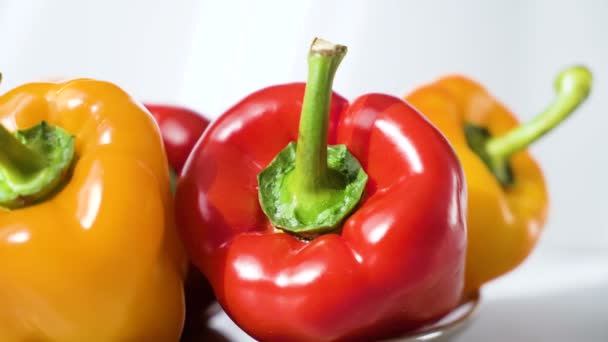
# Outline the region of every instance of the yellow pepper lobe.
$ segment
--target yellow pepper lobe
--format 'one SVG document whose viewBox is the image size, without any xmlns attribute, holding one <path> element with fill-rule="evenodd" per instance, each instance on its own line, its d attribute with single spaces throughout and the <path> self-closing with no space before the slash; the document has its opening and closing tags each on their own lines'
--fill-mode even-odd
<svg viewBox="0 0 608 342">
<path fill-rule="evenodd" d="M 468 192 L 468 242 L 465 285 L 465 295 L 472 294 L 485 283 L 517 267 L 531 252 L 537 241 L 546 219 L 548 196 L 545 182 L 541 170 L 525 148 L 537 140 L 562 122 L 580 106 L 590 94 L 592 82 L 592 73 L 585 66 L 573 66 L 561 71 L 555 81 L 556 98 L 544 111 L 529 122 L 520 125 L 513 114 L 478 83 L 460 76 L 449 76 L 416 90 L 405 99 L 423 113 L 452 143 L 462 163 L 467 180 Z"/>
<path fill-rule="evenodd" d="M 548 195 L 543 175 L 538 165 L 527 151 L 520 151 L 511 158 L 509 165 L 515 182 L 507 188 L 503 186 L 483 161 L 470 147 L 465 136 L 465 125 L 470 124 L 485 128 L 491 136 L 499 136 L 520 125 L 514 115 L 480 85 L 473 81 L 460 76 L 450 76 L 416 90 L 405 99 L 432 122 L 449 140 L 454 148 L 462 164 L 467 181 L 468 204 L 467 219 L 467 254 L 465 272 L 465 296 L 472 294 L 484 284 L 513 269 L 523 261 L 534 247 L 545 223 L 548 204 Z"/>
<path fill-rule="evenodd" d="M 31 127 L 43 121 L 72 135 L 75 155 L 70 178 L 55 194 L 28 206 L 8 211 L 0 210 L 0 330 L 0 341 L 178 341 L 184 318 L 183 283 L 186 259 L 175 230 L 168 168 L 158 128 L 147 112 L 124 91 L 112 84 L 93 80 L 76 80 L 65 83 L 33 83 L 16 88 L 0 96 L 0 123 L 9 131 L 13 132 Z"/>
</svg>

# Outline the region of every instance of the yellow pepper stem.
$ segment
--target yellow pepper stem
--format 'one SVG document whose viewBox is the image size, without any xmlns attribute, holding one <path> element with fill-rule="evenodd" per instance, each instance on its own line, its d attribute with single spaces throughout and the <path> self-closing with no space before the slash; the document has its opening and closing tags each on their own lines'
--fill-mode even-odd
<svg viewBox="0 0 608 342">
<path fill-rule="evenodd" d="M 15 135 L 7 130 L 4 126 L 0 125 L 0 169 L 6 178 L 14 178 L 24 180 L 33 175 L 44 168 L 47 163 L 47 157 L 38 151 L 31 149 L 20 141 L 19 141 Z"/>
<path fill-rule="evenodd" d="M 543 112 L 531 121 L 514 129 L 503 136 L 495 137 L 488 139 L 486 143 L 485 151 L 494 164 L 503 164 L 515 153 L 522 150 L 537 140 L 565 120 L 588 96 L 590 92 L 592 83 L 592 75 L 589 69 L 583 66 L 575 66 L 563 70 L 558 76 L 555 82 L 557 96 L 553 103 Z"/>
<path fill-rule="evenodd" d="M 13 209 L 23 207 L 40 201 L 51 195 L 63 185 L 75 156 L 74 145 L 74 137 L 59 127 L 49 125 L 44 121 L 30 128 L 12 133 L 0 124 L 0 207 L 7 209 Z"/>
<path fill-rule="evenodd" d="M 7 130 L 4 126 L 0 124 L 0 172 L 4 173 L 4 177 L 8 177 L 7 173 L 16 178 L 24 179 L 40 170 L 45 166 L 47 159 L 43 154 L 29 148 L 15 137 L 12 133 Z M 0 72 L 0 83 L 2 80 L 2 75 Z"/>
<path fill-rule="evenodd" d="M 11 132 L 0 123 L 0 208 L 11 209 L 20 208 L 39 201 L 52 194 L 61 187 L 75 157 L 74 142 L 74 137 L 59 127 L 51 126 L 43 121 L 37 125 L 27 129 Z M 3 78 L 0 73 L 0 83 Z"/>
</svg>

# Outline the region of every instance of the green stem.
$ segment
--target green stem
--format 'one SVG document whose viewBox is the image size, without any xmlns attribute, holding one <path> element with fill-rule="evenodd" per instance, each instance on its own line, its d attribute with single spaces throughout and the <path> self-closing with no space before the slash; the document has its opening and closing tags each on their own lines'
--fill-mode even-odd
<svg viewBox="0 0 608 342">
<path fill-rule="evenodd" d="M 25 180 L 34 175 L 41 170 L 47 165 L 48 160 L 45 155 L 29 148 L 18 139 L 2 125 L 0 125 L 0 170 L 2 170 L 5 176 L 12 179 Z"/>
<path fill-rule="evenodd" d="M 47 158 L 42 154 L 29 148 L 19 140 L 0 123 L 0 171 L 4 171 L 5 177 L 9 177 L 24 180 L 44 168 L 47 163 Z M 2 73 L 0 73 L 0 84 L 2 80 Z"/>
<path fill-rule="evenodd" d="M 290 142 L 258 176 L 259 199 L 262 209 L 275 227 L 305 239 L 313 238 L 318 235 L 338 231 L 342 223 L 360 201 L 368 178 L 361 166 L 345 145 L 328 146 L 328 129 L 333 80 L 337 69 L 347 50 L 345 46 L 338 45 L 319 39 L 314 39 L 308 56 L 309 74 L 304 96 L 297 143 Z"/>
<path fill-rule="evenodd" d="M 59 127 L 51 126 L 42 120 L 38 125 L 12 133 L 0 124 L 0 207 L 7 209 L 15 209 L 36 203 L 50 196 L 60 189 L 65 182 L 71 165 L 75 157 L 74 144 L 74 137 Z"/>
<path fill-rule="evenodd" d="M 43 121 L 37 125 L 25 130 L 21 130 L 13 133 L 9 131 L 0 123 L 0 209 L 15 209 L 35 203 L 51 195 L 62 186 L 75 155 L 74 150 L 74 137 L 59 127 L 50 126 Z M 0 83 L 3 77 L 0 72 Z"/>
<path fill-rule="evenodd" d="M 295 192 L 314 192 L 324 187 L 328 181 L 327 151 L 329 112 L 332 93 L 333 80 L 337 69 L 347 50 L 345 46 L 333 44 L 318 38 L 312 42 L 308 58 L 309 71 L 304 96 L 297 143 L 294 188 Z"/>
<path fill-rule="evenodd" d="M 562 71 L 557 77 L 555 85 L 557 96 L 553 103 L 543 112 L 531 121 L 514 129 L 506 134 L 502 136 L 490 138 L 486 143 L 485 149 L 490 159 L 498 163 L 504 162 L 513 154 L 524 149 L 565 120 L 588 96 L 590 92 L 592 80 L 592 74 L 585 66 L 575 66 Z"/>
</svg>

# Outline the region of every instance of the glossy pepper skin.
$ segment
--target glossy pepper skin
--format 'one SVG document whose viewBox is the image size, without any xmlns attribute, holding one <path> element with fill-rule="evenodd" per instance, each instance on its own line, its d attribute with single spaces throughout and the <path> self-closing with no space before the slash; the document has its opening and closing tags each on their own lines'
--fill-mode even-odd
<svg viewBox="0 0 608 342">
<path fill-rule="evenodd" d="M 462 171 L 456 156 L 444 137 L 411 107 L 400 99 L 382 94 L 370 94 L 359 97 L 351 104 L 335 93 L 330 101 L 329 144 L 345 144 L 362 165 L 369 177 L 364 197 L 355 212 L 344 222 L 340 233 L 324 234 L 308 242 L 275 230 L 260 208 L 256 176 L 289 142 L 298 139 L 298 127 L 305 85 L 297 83 L 266 88 L 246 97 L 213 123 L 194 149 L 178 184 L 176 203 L 178 225 L 193 261 L 210 280 L 219 302 L 236 323 L 254 338 L 264 341 L 321 341 L 358 339 L 367 340 L 398 334 L 441 316 L 458 304 L 463 284 L 466 231 L 465 227 L 466 193 Z"/>
<path fill-rule="evenodd" d="M 180 173 L 192 149 L 209 124 L 209 120 L 200 114 L 194 111 L 184 107 L 170 105 L 156 104 L 145 104 L 145 106 L 154 117 L 160 128 L 168 160 L 170 165 L 177 174 Z"/>
<path fill-rule="evenodd" d="M 525 148 L 556 126 L 572 113 L 589 96 L 592 80 L 591 71 L 583 66 L 573 66 L 561 71 L 555 81 L 556 99 L 542 113 L 529 122 L 521 125 L 513 114 L 478 83 L 461 76 L 448 76 L 416 90 L 405 99 L 424 114 L 452 143 L 463 165 L 467 179 L 468 193 L 468 243 L 465 288 L 465 296 L 477 290 L 485 283 L 515 268 L 530 254 L 540 235 L 546 220 L 548 203 L 547 187 L 540 168 Z"/>
<path fill-rule="evenodd" d="M 170 168 L 177 174 L 180 173 L 192 149 L 209 124 L 209 120 L 199 113 L 185 107 L 170 105 L 145 103 L 145 106 L 154 117 L 160 129 Z M 204 327 L 204 321 L 205 310 L 212 301 L 214 297 L 212 290 L 208 282 L 196 267 L 189 265 L 185 285 L 186 307 L 186 317 L 182 339 L 189 338 L 193 336 L 200 335 L 199 331 Z"/>
<path fill-rule="evenodd" d="M 142 341 L 147 340 L 178 341 L 182 329 L 184 310 L 183 287 L 186 259 L 175 229 L 167 163 L 158 129 L 148 112 L 119 88 L 109 83 L 84 79 L 61 83 L 34 83 L 15 88 L 0 97 L 0 123 L 10 131 L 27 128 L 44 121 L 63 128 L 75 137 L 76 160 L 69 178 L 56 194 L 39 203 L 8 211 L 0 208 L 0 341 Z"/>
</svg>

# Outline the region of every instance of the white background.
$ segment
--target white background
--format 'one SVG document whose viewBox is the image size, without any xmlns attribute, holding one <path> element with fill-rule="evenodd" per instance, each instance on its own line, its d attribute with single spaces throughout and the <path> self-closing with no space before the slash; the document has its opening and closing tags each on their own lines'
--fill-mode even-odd
<svg viewBox="0 0 608 342">
<path fill-rule="evenodd" d="M 461 340 L 581 340 L 608 340 L 608 319 L 604 309 L 608 301 L 608 196 L 608 156 L 606 138 L 608 127 L 608 1 L 434 1 L 193 1 L 154 1 L 0 0 L 0 69 L 5 77 L 0 92 L 25 82 L 47 78 L 94 77 L 114 81 L 142 100 L 185 104 L 213 118 L 248 93 L 270 84 L 305 80 L 307 47 L 315 35 L 349 46 L 349 52 L 338 72 L 334 89 L 350 98 L 369 91 L 400 95 L 445 73 L 464 73 L 482 82 L 524 120 L 536 115 L 553 97 L 553 77 L 562 67 L 577 63 L 587 64 L 595 74 L 591 99 L 564 125 L 531 148 L 544 169 L 551 194 L 550 218 L 541 242 L 532 257 L 520 269 L 486 288 L 481 316 Z"/>
</svg>

